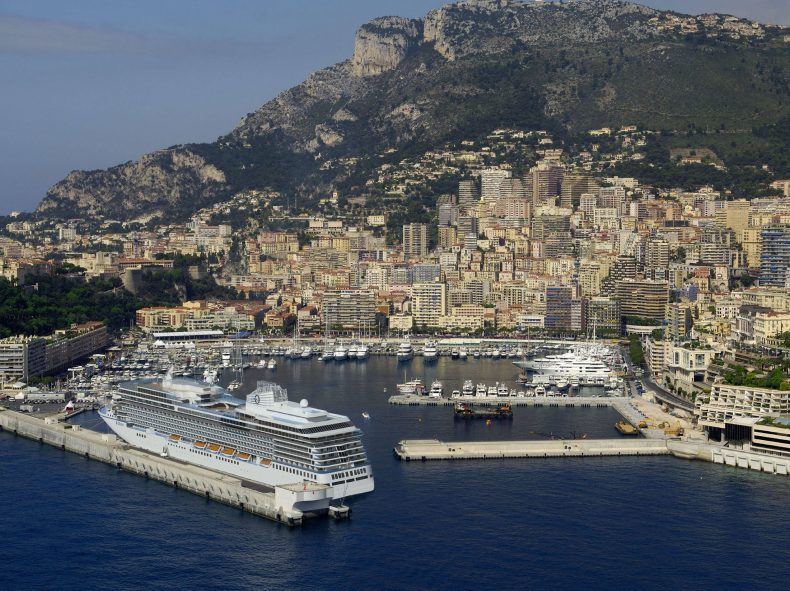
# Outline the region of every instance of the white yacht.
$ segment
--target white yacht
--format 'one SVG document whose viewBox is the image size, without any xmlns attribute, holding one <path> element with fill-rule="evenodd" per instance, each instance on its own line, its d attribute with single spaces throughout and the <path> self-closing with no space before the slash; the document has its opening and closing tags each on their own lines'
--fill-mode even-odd
<svg viewBox="0 0 790 591">
<path fill-rule="evenodd" d="M 347 417 L 310 407 L 305 399 L 297 403 L 288 400 L 287 391 L 274 383 L 258 382 L 256 389 L 243 400 L 233 397 L 224 389 L 191 379 L 173 378 L 169 375 L 163 378 L 146 378 L 123 383 L 110 404 L 100 410 L 100 416 L 114 432 L 130 446 L 218 472 L 261 486 L 297 486 L 311 489 L 314 493 L 295 503 L 294 508 L 305 512 L 325 510 L 332 500 L 370 492 L 374 489 L 373 475 L 361 439 L 361 433 Z"/>
<path fill-rule="evenodd" d="M 504 382 L 499 384 L 498 383 L 497 394 L 500 397 L 508 397 L 509 395 L 509 390 L 506 384 Z"/>
<path fill-rule="evenodd" d="M 272 358 L 268 360 L 267 369 L 271 370 L 275 370 L 277 366 L 277 361 L 273 358 Z"/>
<path fill-rule="evenodd" d="M 484 383 L 478 383 L 476 387 L 475 395 L 476 397 L 485 398 L 487 393 L 487 389 Z"/>
<path fill-rule="evenodd" d="M 464 360 L 466 360 L 468 356 L 468 352 L 466 348 L 462 347 L 459 350 L 459 359 Z"/>
<path fill-rule="evenodd" d="M 438 350 L 436 342 L 432 341 L 428 341 L 423 349 L 423 357 L 425 361 L 435 361 L 438 357 Z"/>
<path fill-rule="evenodd" d="M 366 344 L 362 343 L 357 346 L 356 356 L 358 360 L 364 360 L 368 358 L 369 354 L 369 348 Z"/>
<path fill-rule="evenodd" d="M 408 361 L 412 359 L 414 354 L 413 348 L 410 341 L 408 339 L 400 344 L 397 353 L 397 357 L 398 361 Z"/>
<path fill-rule="evenodd" d="M 335 361 L 343 361 L 347 359 L 348 353 L 346 348 L 341 342 L 335 347 L 333 356 Z"/>
<path fill-rule="evenodd" d="M 547 356 L 531 360 L 515 361 L 514 365 L 540 375 L 568 380 L 575 377 L 582 383 L 604 383 L 613 374 L 608 366 L 598 358 L 583 355 L 577 352 L 571 351 L 565 353 Z"/>
<path fill-rule="evenodd" d="M 439 380 L 432 382 L 429 392 L 429 397 L 435 398 L 439 398 L 443 397 L 443 391 L 444 393 L 443 385 Z"/>
<path fill-rule="evenodd" d="M 347 350 L 347 358 L 350 360 L 357 360 L 358 349 L 358 345 L 357 344 L 352 342 L 349 346 Z"/>
<path fill-rule="evenodd" d="M 425 394 L 425 387 L 419 379 L 415 379 L 396 385 L 399 394 L 404 395 L 415 395 L 419 396 Z"/>
<path fill-rule="evenodd" d="M 470 380 L 465 380 L 463 384 L 462 393 L 463 396 L 474 396 L 475 391 L 473 382 Z"/>
</svg>

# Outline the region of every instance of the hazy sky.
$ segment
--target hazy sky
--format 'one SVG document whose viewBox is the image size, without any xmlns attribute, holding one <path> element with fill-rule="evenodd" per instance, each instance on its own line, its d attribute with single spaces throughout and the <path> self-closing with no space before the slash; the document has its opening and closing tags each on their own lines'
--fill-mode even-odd
<svg viewBox="0 0 790 591">
<path fill-rule="evenodd" d="M 224 0 L 136 0 L 132 2 L 110 2 L 103 0 L 5 0 L 0 5 L 0 215 L 15 209 L 32 210 L 50 186 L 72 170 L 103 168 L 136 158 L 146 152 L 179 143 L 210 141 L 232 129 L 242 116 L 302 79 L 310 72 L 347 58 L 352 53 L 355 29 L 373 17 L 394 14 L 416 18 L 445 3 L 441 0 Z M 774 23 L 790 24 L 790 0 L 644 0 L 645 5 L 691 12 L 723 12 Z"/>
</svg>

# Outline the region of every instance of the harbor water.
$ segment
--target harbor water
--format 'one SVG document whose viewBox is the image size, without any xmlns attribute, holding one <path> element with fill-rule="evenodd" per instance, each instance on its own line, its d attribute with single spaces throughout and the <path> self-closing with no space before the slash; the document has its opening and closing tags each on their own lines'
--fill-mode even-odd
<svg viewBox="0 0 790 591">
<path fill-rule="evenodd" d="M 617 438 L 613 425 L 620 416 L 611 408 L 514 408 L 514 418 L 506 421 L 454 421 L 451 407 L 405 407 L 386 404 L 403 379 L 442 380 L 447 394 L 468 379 L 489 384 L 503 380 L 512 388 L 518 370 L 505 360 L 440 361 L 426 366 L 419 357 L 404 365 L 386 356 L 359 362 L 280 361 L 276 370 L 247 370 L 239 395 L 252 389 L 256 379 L 271 378 L 288 388 L 291 399 L 307 398 L 312 405 L 348 415 L 364 432 L 364 442 L 375 471 L 376 487 L 374 494 L 349 500 L 354 512 L 351 521 L 311 520 L 295 530 L 77 456 L 5 433 L 0 434 L 0 473 L 3 477 L 3 567 L 0 571 L 0 589 L 412 589 L 613 588 L 666 589 L 752 588 L 785 589 L 790 571 L 790 547 L 783 518 L 790 492 L 786 478 L 665 456 L 644 457 L 401 463 L 394 458 L 391 448 L 401 439 L 487 440 L 562 437 Z M 98 427 L 94 412 L 78 417 L 85 427 Z"/>
</svg>

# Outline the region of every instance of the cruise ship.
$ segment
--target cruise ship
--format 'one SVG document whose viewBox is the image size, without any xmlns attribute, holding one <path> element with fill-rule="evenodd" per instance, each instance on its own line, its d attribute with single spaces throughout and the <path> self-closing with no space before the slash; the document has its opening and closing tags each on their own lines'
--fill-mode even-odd
<svg viewBox="0 0 790 591">
<path fill-rule="evenodd" d="M 325 510 L 332 499 L 341 499 L 370 492 L 375 488 L 372 470 L 361 440 L 361 431 L 352 424 L 348 417 L 310 407 L 305 399 L 298 403 L 288 400 L 287 391 L 274 383 L 259 381 L 256 389 L 243 400 L 234 397 L 221 387 L 185 378 L 167 377 L 145 378 L 123 383 L 109 406 L 100 409 L 100 416 L 117 435 L 131 446 L 215 471 L 264 487 L 310 483 L 325 485 L 329 490 L 323 499 L 303 502 L 297 509 L 307 511 Z"/>
<path fill-rule="evenodd" d="M 532 360 L 517 361 L 513 363 L 518 367 L 545 376 L 569 380 L 575 377 L 581 383 L 603 383 L 611 377 L 612 373 L 608 366 L 602 361 L 594 357 L 586 356 L 576 352 L 570 351 L 565 353 L 554 355 L 550 355 Z"/>
</svg>

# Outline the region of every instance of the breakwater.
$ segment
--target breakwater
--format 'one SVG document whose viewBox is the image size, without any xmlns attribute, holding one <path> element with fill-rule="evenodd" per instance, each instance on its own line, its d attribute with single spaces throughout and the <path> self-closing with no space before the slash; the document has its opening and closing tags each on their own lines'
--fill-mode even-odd
<svg viewBox="0 0 790 591">
<path fill-rule="evenodd" d="M 328 487 L 314 483 L 305 483 L 277 486 L 270 489 L 223 474 L 132 448 L 111 434 L 99 433 L 61 422 L 55 417 L 41 419 L 5 409 L 0 409 L 0 430 L 83 456 L 87 459 L 101 461 L 133 474 L 148 478 L 239 509 L 247 512 L 291 526 L 301 526 L 303 519 L 314 515 L 304 513 L 293 507 L 298 503 L 323 500 L 328 494 Z M 330 507 L 329 514 L 337 518 L 348 517 L 349 507 Z"/>
</svg>

